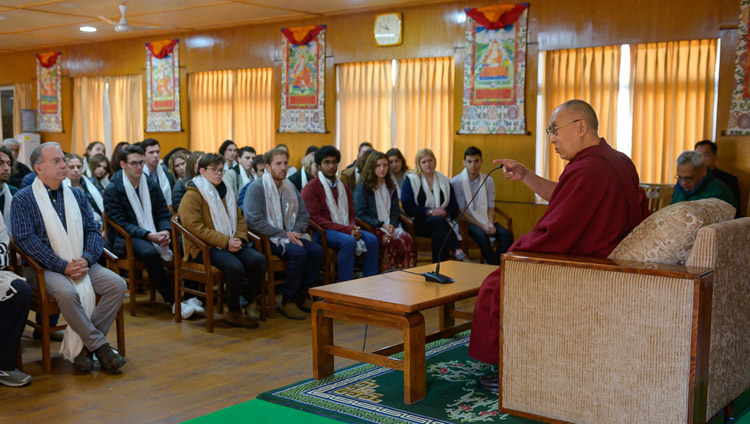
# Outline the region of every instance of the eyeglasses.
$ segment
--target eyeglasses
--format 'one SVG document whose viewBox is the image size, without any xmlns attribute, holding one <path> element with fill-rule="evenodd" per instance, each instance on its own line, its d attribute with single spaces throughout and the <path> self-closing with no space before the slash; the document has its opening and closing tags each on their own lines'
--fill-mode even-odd
<svg viewBox="0 0 750 424">
<path fill-rule="evenodd" d="M 695 175 L 687 177 L 680 177 L 679 175 L 675 175 L 675 178 L 679 184 L 679 182 L 684 182 L 688 184 L 692 183 L 697 177 L 697 175 Z"/>
<path fill-rule="evenodd" d="M 208 170 L 215 174 L 222 174 L 224 173 L 224 169 L 222 168 L 206 167 L 206 170 Z"/>
<path fill-rule="evenodd" d="M 142 161 L 133 161 L 127 162 L 128 165 L 132 167 L 143 167 L 145 163 L 145 160 L 140 160 Z"/>
<path fill-rule="evenodd" d="M 565 124 L 556 127 L 550 126 L 545 129 L 546 132 L 548 136 L 557 136 L 558 134 L 558 129 L 574 123 L 577 122 L 581 121 L 581 119 L 577 119 Z"/>
</svg>

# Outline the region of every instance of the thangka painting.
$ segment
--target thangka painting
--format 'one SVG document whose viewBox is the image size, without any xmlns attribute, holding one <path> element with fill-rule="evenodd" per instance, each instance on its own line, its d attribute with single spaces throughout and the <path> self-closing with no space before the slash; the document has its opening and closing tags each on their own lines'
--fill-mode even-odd
<svg viewBox="0 0 750 424">
<path fill-rule="evenodd" d="M 38 131 L 45 132 L 63 132 L 61 116 L 61 77 L 60 52 L 49 52 L 36 55 L 37 67 L 37 119 Z"/>
<path fill-rule="evenodd" d="M 281 107 L 279 132 L 325 133 L 325 113 L 324 102 L 325 80 L 325 25 L 317 26 L 308 26 L 282 29 L 282 48 Z"/>
<path fill-rule="evenodd" d="M 525 134 L 525 80 L 528 4 L 512 4 L 470 9 L 466 9 L 465 56 L 463 99 L 463 108 L 460 131 L 463 134 Z"/>
<path fill-rule="evenodd" d="M 178 39 L 146 43 L 147 69 L 147 132 L 181 132 L 179 74 Z"/>
<path fill-rule="evenodd" d="M 741 0 L 740 7 L 738 43 L 736 53 L 736 62 L 734 76 L 734 81 L 727 133 L 729 135 L 746 135 L 750 134 L 750 54 L 748 54 L 748 45 L 750 45 L 750 35 L 748 29 L 750 22 L 750 0 Z"/>
</svg>

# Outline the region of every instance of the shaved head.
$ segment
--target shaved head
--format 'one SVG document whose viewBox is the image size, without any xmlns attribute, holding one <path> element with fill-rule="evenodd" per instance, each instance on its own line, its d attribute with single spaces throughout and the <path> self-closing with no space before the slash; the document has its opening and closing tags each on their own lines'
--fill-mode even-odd
<svg viewBox="0 0 750 424">
<path fill-rule="evenodd" d="M 598 131 L 598 119 L 594 110 L 587 102 L 575 99 L 574 100 L 570 100 L 558 106 L 556 111 L 564 109 L 579 116 L 588 123 L 591 128 Z"/>
</svg>

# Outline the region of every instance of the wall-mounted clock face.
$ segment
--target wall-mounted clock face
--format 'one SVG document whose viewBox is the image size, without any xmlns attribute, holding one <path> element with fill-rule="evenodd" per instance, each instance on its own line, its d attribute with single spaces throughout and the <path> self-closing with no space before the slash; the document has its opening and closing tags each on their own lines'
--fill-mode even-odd
<svg viewBox="0 0 750 424">
<path fill-rule="evenodd" d="M 402 42 L 402 22 L 401 13 L 395 12 L 377 15 L 375 19 L 374 30 L 374 35 L 375 41 L 378 46 L 389 46 L 400 45 Z"/>
</svg>

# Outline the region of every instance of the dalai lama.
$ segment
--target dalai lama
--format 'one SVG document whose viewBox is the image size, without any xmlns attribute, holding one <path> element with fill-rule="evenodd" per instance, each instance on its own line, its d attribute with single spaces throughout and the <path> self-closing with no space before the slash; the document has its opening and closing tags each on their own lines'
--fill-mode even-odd
<svg viewBox="0 0 750 424">
<path fill-rule="evenodd" d="M 549 200 L 548 208 L 531 232 L 521 237 L 510 247 L 509 251 L 525 251 L 605 258 L 628 233 L 648 215 L 645 193 L 639 187 L 639 178 L 633 162 L 625 155 L 612 148 L 598 134 L 598 120 L 594 111 L 588 103 L 578 100 L 571 100 L 557 107 L 550 118 L 550 125 L 546 130 L 551 142 L 562 159 L 569 161 L 557 183 L 543 178 L 528 170 L 524 165 L 509 159 L 494 160 L 496 164 L 503 163 L 505 177 L 522 182 L 543 198 Z M 499 364 L 499 282 L 502 270 L 498 268 L 483 281 L 475 307 L 469 351 L 471 357 L 484 363 Z M 479 378 L 480 387 L 495 392 L 498 388 L 498 374 Z"/>
</svg>

